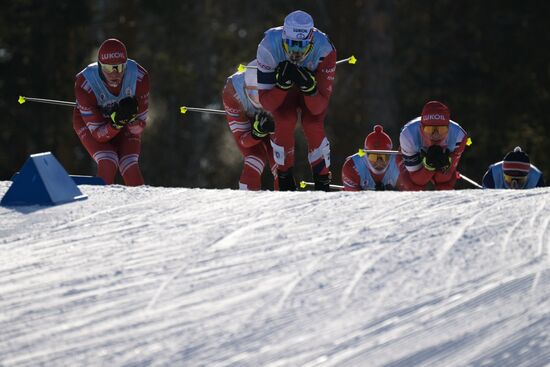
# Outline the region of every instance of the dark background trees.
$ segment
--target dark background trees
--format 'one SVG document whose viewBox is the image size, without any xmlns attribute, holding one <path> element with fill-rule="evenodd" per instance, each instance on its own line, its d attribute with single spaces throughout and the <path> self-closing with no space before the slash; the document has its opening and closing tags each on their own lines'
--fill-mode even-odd
<svg viewBox="0 0 550 367">
<path fill-rule="evenodd" d="M 281 25 L 286 14 L 299 8 L 312 14 L 318 28 L 328 34 L 338 50 L 339 60 L 354 54 L 359 60 L 357 65 L 339 65 L 326 126 L 331 143 L 334 181 L 340 183 L 340 168 L 346 156 L 355 153 L 375 123 L 383 124 L 397 147 L 399 130 L 409 120 L 417 116 L 426 100 L 437 99 L 449 105 L 453 119 L 469 131 L 474 143 L 465 153 L 459 169 L 478 182 L 489 164 L 499 160 L 516 145 L 520 145 L 529 153 L 533 163 L 550 173 L 550 158 L 547 153 L 550 125 L 545 121 L 550 114 L 550 34 L 546 19 L 550 6 L 544 2 L 530 1 L 372 0 L 303 2 L 298 8 L 294 1 L 261 2 L 251 1 L 174 1 L 152 2 L 143 0 L 75 2 L 71 1 L 3 0 L 0 21 L 0 109 L 3 123 L 0 132 L 0 180 L 8 180 L 32 152 L 52 151 L 69 172 L 75 174 L 95 174 L 95 166 L 80 144 L 72 129 L 70 108 L 30 103 L 19 105 L 16 98 L 20 95 L 73 101 L 74 75 L 95 59 L 97 48 L 105 38 L 116 37 L 125 42 L 130 56 L 149 70 L 151 78 L 151 107 L 149 124 L 143 136 L 141 163 L 146 181 L 150 185 L 216 188 L 236 188 L 242 162 L 224 118 L 216 115 L 179 114 L 179 106 L 221 108 L 221 93 L 226 77 L 235 72 L 238 65 L 254 59 L 257 45 L 266 29 Z M 310 179 L 303 133 L 297 128 L 297 176 Z"/>
</svg>

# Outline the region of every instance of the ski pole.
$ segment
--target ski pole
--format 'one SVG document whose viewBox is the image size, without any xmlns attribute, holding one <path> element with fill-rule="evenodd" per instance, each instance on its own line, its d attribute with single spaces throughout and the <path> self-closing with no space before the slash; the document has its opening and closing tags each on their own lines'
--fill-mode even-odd
<svg viewBox="0 0 550 367">
<path fill-rule="evenodd" d="M 336 64 L 346 63 L 354 65 L 357 61 L 357 58 L 353 55 L 350 56 L 350 57 L 340 60 L 337 61 Z M 248 66 L 243 64 L 239 64 L 238 69 L 239 72 L 244 72 L 246 68 L 250 68 L 257 69 L 257 66 Z"/>
<path fill-rule="evenodd" d="M 475 181 L 465 176 L 457 171 L 457 178 L 458 178 L 462 179 L 468 182 L 474 186 L 478 188 L 482 189 L 483 187 Z"/>
<path fill-rule="evenodd" d="M 337 61 L 336 64 L 339 64 L 347 62 L 348 64 L 352 64 L 352 65 L 356 63 L 357 61 L 357 60 L 354 55 L 351 55 L 350 57 L 340 60 Z"/>
<path fill-rule="evenodd" d="M 188 111 L 193 112 L 209 113 L 214 114 L 221 114 L 225 116 L 226 112 L 222 110 L 213 109 L 201 108 L 197 108 L 191 107 L 184 106 L 180 107 L 180 113 L 185 115 Z"/>
<path fill-rule="evenodd" d="M 300 184 L 300 188 L 302 189 L 315 187 L 315 184 L 312 182 L 301 181 Z M 343 187 L 345 186 L 339 185 L 330 184 L 329 187 L 332 191 L 341 191 L 345 188 Z"/>
<path fill-rule="evenodd" d="M 401 152 L 400 151 L 392 150 L 381 150 L 363 149 L 359 149 L 358 154 L 358 155 L 362 157 L 363 156 L 366 154 L 383 154 L 394 155 L 401 154 Z"/>
<path fill-rule="evenodd" d="M 19 96 L 18 101 L 21 104 L 25 103 L 26 101 L 42 103 L 47 104 L 60 105 L 64 106 L 75 107 L 76 106 L 76 102 L 65 101 L 48 99 L 36 98 L 31 97 Z"/>
</svg>

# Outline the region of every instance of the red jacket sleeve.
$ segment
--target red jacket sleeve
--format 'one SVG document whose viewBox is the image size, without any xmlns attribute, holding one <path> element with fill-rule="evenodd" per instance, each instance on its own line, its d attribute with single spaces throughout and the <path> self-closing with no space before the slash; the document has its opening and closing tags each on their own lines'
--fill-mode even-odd
<svg viewBox="0 0 550 367">
<path fill-rule="evenodd" d="M 305 104 L 313 115 L 318 115 L 324 112 L 328 106 L 332 92 L 332 88 L 336 72 L 336 50 L 332 50 L 319 64 L 314 74 L 317 82 L 317 92 L 311 96 L 305 96 Z"/>
<path fill-rule="evenodd" d="M 227 121 L 231 131 L 235 139 L 240 146 L 246 148 L 256 145 L 262 141 L 253 137 L 251 133 L 251 122 L 249 118 L 246 114 L 239 100 L 238 100 L 236 92 L 231 81 L 228 78 L 222 93 L 222 98 Z"/>
<path fill-rule="evenodd" d="M 427 185 L 429 181 L 433 178 L 436 172 L 435 171 L 431 171 L 422 166 L 421 168 L 416 171 L 409 171 L 408 173 L 412 182 L 417 185 L 422 186 L 423 186 Z"/>
<path fill-rule="evenodd" d="M 148 117 L 149 93 L 150 93 L 150 84 L 148 72 L 142 67 L 138 64 L 138 77 L 137 81 L 136 86 L 135 96 L 138 102 L 138 114 L 136 119 L 130 124 L 127 127 L 130 132 L 136 135 L 138 135 L 142 133 L 146 126 L 146 122 Z"/>
<path fill-rule="evenodd" d="M 436 172 L 434 176 L 434 181 L 437 183 L 441 183 L 450 181 L 454 179 L 456 180 L 456 170 L 462 154 L 464 151 L 469 136 L 465 135 L 459 146 L 452 152 L 450 156 L 451 160 L 451 165 L 446 171 L 442 172 Z"/>
<path fill-rule="evenodd" d="M 273 89 L 263 90 L 259 90 L 259 99 L 261 104 L 264 109 L 270 112 L 273 112 L 279 108 L 285 99 L 288 93 L 288 91 L 283 90 L 276 87 L 271 88 Z"/>
<path fill-rule="evenodd" d="M 361 191 L 362 189 L 360 185 L 360 177 L 355 165 L 351 157 L 348 157 L 345 162 L 342 168 L 342 182 L 344 187 L 344 191 Z"/>
</svg>

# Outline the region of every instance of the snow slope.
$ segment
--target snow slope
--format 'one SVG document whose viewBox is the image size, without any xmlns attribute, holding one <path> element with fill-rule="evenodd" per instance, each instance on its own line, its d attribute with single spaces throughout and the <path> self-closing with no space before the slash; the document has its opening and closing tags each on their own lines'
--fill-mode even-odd
<svg viewBox="0 0 550 367">
<path fill-rule="evenodd" d="M 140 188 L 80 186 L 90 199 L 54 207 L 0 208 L 0 366 L 466 366 L 549 366 L 550 362 L 550 188 L 521 191 L 389 192 L 337 193 L 298 192 L 286 193 L 147 187 Z M 0 182 L 0 197 L 7 191 L 10 182 Z"/>
</svg>

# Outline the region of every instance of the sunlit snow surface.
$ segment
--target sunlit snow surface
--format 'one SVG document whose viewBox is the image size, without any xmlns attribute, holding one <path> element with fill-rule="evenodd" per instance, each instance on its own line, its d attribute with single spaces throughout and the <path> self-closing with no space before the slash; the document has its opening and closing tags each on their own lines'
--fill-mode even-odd
<svg viewBox="0 0 550 367">
<path fill-rule="evenodd" d="M 550 188 L 521 191 L 475 190 L 411 193 L 379 192 L 347 193 L 296 192 L 286 193 L 146 187 L 141 188 L 80 186 L 88 200 L 52 207 L 0 208 L 0 366 L 514 366 L 544 366 L 550 364 Z M 0 182 L 0 197 L 6 192 L 11 182 Z"/>
</svg>

